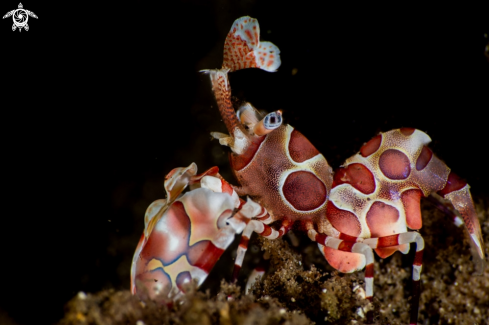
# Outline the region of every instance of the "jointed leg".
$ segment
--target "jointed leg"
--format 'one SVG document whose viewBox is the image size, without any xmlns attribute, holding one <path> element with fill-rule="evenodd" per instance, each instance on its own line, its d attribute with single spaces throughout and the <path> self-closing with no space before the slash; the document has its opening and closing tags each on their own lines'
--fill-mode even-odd
<svg viewBox="0 0 489 325">
<path fill-rule="evenodd" d="M 272 228 L 259 219 L 264 219 L 266 220 L 271 219 L 265 209 L 265 214 L 257 217 L 258 219 L 251 220 L 247 225 L 243 231 L 240 243 L 237 252 L 233 274 L 233 280 L 237 280 L 248 246 L 251 235 L 254 232 L 258 233 L 258 235 L 265 237 L 269 239 L 275 239 L 281 237 L 289 231 L 290 227 L 288 220 L 283 220 L 281 226 L 278 231 Z"/>
<path fill-rule="evenodd" d="M 309 238 L 321 245 L 341 251 L 360 254 L 365 256 L 365 285 L 366 297 L 371 303 L 373 296 L 374 261 L 373 252 L 372 248 L 365 244 L 357 241 L 359 238 L 348 236 L 349 241 L 317 233 L 314 229 L 309 229 L 308 234 Z M 369 310 L 367 313 L 367 323 L 373 323 L 373 311 Z"/>
<path fill-rule="evenodd" d="M 413 286 L 412 293 L 412 304 L 411 309 L 410 324 L 417 324 L 420 292 L 420 276 L 422 268 L 422 259 L 424 248 L 424 241 L 421 235 L 416 232 L 408 232 L 390 236 L 366 239 L 362 242 L 373 248 L 371 249 L 390 247 L 405 244 L 416 243 L 416 253 L 413 264 L 412 285 Z"/>
<path fill-rule="evenodd" d="M 262 265 L 258 265 L 258 266 L 254 268 L 248 278 L 245 289 L 245 293 L 248 294 L 253 285 L 262 278 L 265 273 L 266 268 Z"/>
</svg>

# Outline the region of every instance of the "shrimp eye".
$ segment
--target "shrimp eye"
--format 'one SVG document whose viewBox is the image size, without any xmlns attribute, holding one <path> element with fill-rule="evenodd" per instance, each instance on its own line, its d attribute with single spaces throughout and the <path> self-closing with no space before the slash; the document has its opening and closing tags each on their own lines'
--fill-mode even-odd
<svg viewBox="0 0 489 325">
<path fill-rule="evenodd" d="M 279 109 L 278 111 L 272 112 L 268 114 L 258 123 L 254 126 L 254 134 L 260 136 L 265 135 L 271 132 L 282 125 L 282 113 Z"/>
<path fill-rule="evenodd" d="M 272 112 L 267 115 L 264 119 L 264 120 L 263 124 L 266 129 L 272 130 L 278 128 L 282 123 L 282 116 L 281 111 L 275 111 L 277 112 Z"/>
</svg>

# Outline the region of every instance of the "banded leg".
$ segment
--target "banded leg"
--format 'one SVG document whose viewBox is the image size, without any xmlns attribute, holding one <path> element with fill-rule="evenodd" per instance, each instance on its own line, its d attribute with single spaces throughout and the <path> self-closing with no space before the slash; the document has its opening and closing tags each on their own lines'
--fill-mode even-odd
<svg viewBox="0 0 489 325">
<path fill-rule="evenodd" d="M 371 247 L 372 249 L 390 247 L 405 244 L 416 243 L 416 254 L 413 263 L 412 286 L 413 286 L 412 293 L 412 302 L 410 320 L 410 325 L 416 325 L 418 318 L 419 301 L 420 295 L 420 276 L 422 268 L 422 259 L 424 248 L 424 241 L 421 235 L 416 232 L 408 232 L 399 234 L 376 238 L 370 238 L 363 240 L 363 243 Z"/>
<path fill-rule="evenodd" d="M 266 268 L 261 265 L 259 265 L 253 269 L 250 275 L 246 284 L 245 291 L 245 292 L 247 295 L 249 291 L 254 284 L 255 283 L 261 279 L 265 273 Z"/>
<path fill-rule="evenodd" d="M 243 231 L 240 243 L 237 252 L 233 274 L 233 280 L 236 281 L 238 277 L 246 252 L 248 248 L 249 240 L 253 232 L 268 239 L 276 239 L 283 236 L 289 231 L 290 227 L 288 220 L 283 220 L 280 228 L 278 231 L 269 226 L 263 221 L 254 219 L 249 222 Z M 264 208 L 266 214 L 260 217 L 266 219 L 271 219 Z"/>
<path fill-rule="evenodd" d="M 321 245 L 327 247 L 340 251 L 360 254 L 365 257 L 365 285 L 366 299 L 372 302 L 373 296 L 374 263 L 373 249 L 369 245 L 356 241 L 361 240 L 356 237 L 348 236 L 348 240 L 333 237 L 318 233 L 313 229 L 309 229 L 308 234 L 309 238 Z M 373 323 L 373 310 L 369 310 L 367 313 L 367 323 Z M 359 268 L 363 268 L 363 264 L 362 266 Z"/>
</svg>

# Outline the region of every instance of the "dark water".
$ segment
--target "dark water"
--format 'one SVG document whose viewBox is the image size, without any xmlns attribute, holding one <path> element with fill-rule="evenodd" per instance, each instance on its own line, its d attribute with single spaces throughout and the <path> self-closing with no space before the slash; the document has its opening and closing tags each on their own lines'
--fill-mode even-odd
<svg viewBox="0 0 489 325">
<path fill-rule="evenodd" d="M 92 292 L 107 288 L 125 289 L 129 287 L 129 267 L 133 252 L 142 231 L 144 210 L 153 200 L 164 197 L 163 178 L 172 168 L 196 162 L 201 171 L 217 164 L 228 179 L 226 150 L 210 139 L 209 131 L 225 131 L 214 103 L 207 77 L 196 71 L 220 66 L 224 39 L 234 19 L 246 14 L 259 19 L 263 39 L 274 43 L 281 49 L 282 67 L 274 74 L 256 70 L 235 72 L 231 77 L 233 95 L 267 111 L 283 109 L 285 121 L 306 135 L 335 168 L 378 132 L 404 126 L 415 127 L 427 132 L 433 139 L 432 148 L 457 173 L 468 180 L 474 194 L 488 193 L 486 168 L 489 65 L 483 53 L 487 41 L 482 17 L 461 8 L 390 7 L 317 7 L 312 3 L 300 2 L 292 6 L 276 1 L 244 1 L 233 4 L 223 1 L 172 1 L 155 3 L 66 3 L 59 6 L 37 3 L 24 3 L 24 8 L 34 11 L 40 19 L 29 18 L 29 32 L 11 32 L 11 21 L 2 20 L 0 35 L 2 53 L 1 122 L 3 205 L 1 232 L 3 255 L 1 271 L 0 307 L 21 324 L 43 319 L 43 323 L 54 322 L 62 316 L 62 305 L 80 290 Z M 4 13 L 16 8 L 17 3 L 1 4 Z"/>
</svg>

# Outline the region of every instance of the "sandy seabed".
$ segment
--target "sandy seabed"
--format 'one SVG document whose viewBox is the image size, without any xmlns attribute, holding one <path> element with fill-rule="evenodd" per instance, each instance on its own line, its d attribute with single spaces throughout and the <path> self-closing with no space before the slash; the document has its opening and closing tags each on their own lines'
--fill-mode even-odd
<svg viewBox="0 0 489 325">
<path fill-rule="evenodd" d="M 368 308 L 366 302 L 361 297 L 361 290 L 354 292 L 352 288 L 364 286 L 363 272 L 344 274 L 334 271 L 325 261 L 316 246 L 304 236 L 292 234 L 284 240 L 268 240 L 253 236 L 251 246 L 259 247 L 269 259 L 269 268 L 263 279 L 255 284 L 251 294 L 245 295 L 239 286 L 222 281 L 218 293 L 203 292 L 190 288 L 182 301 L 171 306 L 161 305 L 151 301 L 142 302 L 128 291 L 107 290 L 91 294 L 81 292 L 66 304 L 66 314 L 58 325 L 93 324 L 131 324 L 135 325 L 172 324 L 364 324 L 365 318 L 362 308 Z M 420 300 L 419 324 L 489 324 L 489 268 L 480 276 L 473 276 L 474 266 L 471 260 L 469 245 L 464 230 L 449 223 L 446 216 L 426 202 L 423 206 L 424 224 L 421 230 L 426 244 L 422 277 L 422 292 Z M 412 252 L 405 256 L 399 253 L 383 260 L 377 257 L 375 262 L 374 321 L 378 324 L 405 324 L 409 322 L 411 266 L 413 256 Z M 487 254 L 489 245 L 489 204 L 487 200 L 476 200 Z M 249 249 L 250 255 L 264 255 L 259 251 L 254 253 Z M 246 266 L 241 272 L 246 273 Z"/>
</svg>

